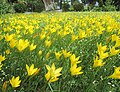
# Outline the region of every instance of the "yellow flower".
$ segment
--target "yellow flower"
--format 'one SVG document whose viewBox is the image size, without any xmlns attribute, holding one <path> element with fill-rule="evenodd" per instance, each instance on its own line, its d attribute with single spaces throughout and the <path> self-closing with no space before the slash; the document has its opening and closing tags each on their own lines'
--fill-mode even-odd
<svg viewBox="0 0 120 92">
<path fill-rule="evenodd" d="M 57 69 L 55 69 L 55 64 L 53 63 L 51 67 L 48 65 L 46 65 L 46 67 L 48 71 L 46 75 L 45 76 L 46 80 L 51 83 L 52 82 L 54 82 L 58 80 L 60 78 L 56 78 L 58 77 L 62 74 L 60 73 L 62 69 L 62 67 Z"/>
<path fill-rule="evenodd" d="M 48 59 L 50 57 L 50 53 L 49 51 L 46 55 L 46 59 Z"/>
<path fill-rule="evenodd" d="M 41 49 L 38 53 L 38 55 L 42 55 L 42 51 Z"/>
<path fill-rule="evenodd" d="M 19 76 L 15 78 L 14 75 L 10 81 L 10 84 L 13 85 L 11 86 L 15 88 L 20 86 L 21 80 L 19 80 Z"/>
<path fill-rule="evenodd" d="M 5 56 L 0 55 L 0 65 L 2 62 L 3 61 L 5 60 Z"/>
<path fill-rule="evenodd" d="M 76 40 L 77 38 L 78 40 L 78 36 L 77 36 L 73 34 L 72 37 L 72 41 Z"/>
<path fill-rule="evenodd" d="M 10 50 L 6 50 L 6 52 L 5 50 L 6 54 L 10 54 Z"/>
<path fill-rule="evenodd" d="M 46 35 L 46 33 L 41 33 L 40 36 L 40 40 L 44 39 Z"/>
<path fill-rule="evenodd" d="M 39 73 L 40 69 L 39 67 L 35 73 L 33 74 L 36 75 Z"/>
<path fill-rule="evenodd" d="M 6 34 L 5 37 L 6 41 L 9 41 L 13 39 L 14 35 L 15 34 L 8 35 L 10 34 Z"/>
<path fill-rule="evenodd" d="M 77 67 L 77 64 L 75 64 L 71 66 L 70 71 L 72 76 L 82 74 L 84 72 L 80 72 L 82 69 L 82 67 Z"/>
<path fill-rule="evenodd" d="M 16 46 L 19 51 L 21 52 L 26 48 L 27 48 L 29 44 L 28 40 L 26 40 L 20 39 L 18 42 L 17 46 Z"/>
<path fill-rule="evenodd" d="M 33 26 L 29 26 L 29 33 L 32 34 L 33 34 L 34 31 L 33 30 L 34 27 Z"/>
<path fill-rule="evenodd" d="M 106 46 L 102 46 L 101 42 L 98 46 L 98 43 L 97 42 L 98 51 L 99 55 L 101 52 L 105 52 L 107 50 L 107 46 L 105 45 Z"/>
<path fill-rule="evenodd" d="M 86 37 L 86 33 L 82 30 L 80 31 L 79 32 L 79 36 L 78 34 L 79 39 L 81 39 L 85 37 Z"/>
<path fill-rule="evenodd" d="M 50 40 L 45 40 L 46 47 L 50 47 L 52 43 Z"/>
<path fill-rule="evenodd" d="M 106 49 L 107 51 L 107 46 L 105 45 L 106 46 L 102 46 L 101 42 L 98 46 L 98 42 L 97 44 L 98 49 L 98 53 L 100 57 L 100 59 L 103 59 L 108 57 L 108 52 L 105 53 Z"/>
<path fill-rule="evenodd" d="M 59 60 L 59 59 L 62 54 L 59 52 L 55 52 L 55 55 L 58 60 Z"/>
<path fill-rule="evenodd" d="M 34 68 L 34 64 L 33 64 L 29 67 L 26 63 L 26 67 L 27 71 L 29 77 L 30 76 L 36 73 L 38 69 L 39 68 Z"/>
<path fill-rule="evenodd" d="M 30 51 L 34 50 L 36 47 L 37 46 L 32 43 L 30 46 Z"/>
<path fill-rule="evenodd" d="M 72 65 L 80 63 L 82 61 L 78 61 L 80 57 L 80 56 L 76 58 L 75 54 L 74 54 L 70 57 L 71 65 Z"/>
<path fill-rule="evenodd" d="M 64 57 L 66 58 L 71 56 L 71 53 L 66 51 L 67 50 L 62 50 Z"/>
<path fill-rule="evenodd" d="M 13 48 L 17 45 L 16 44 L 17 40 L 13 39 L 9 42 L 10 47 Z"/>
<path fill-rule="evenodd" d="M 96 56 L 95 60 L 94 58 L 94 63 L 93 67 L 97 67 L 102 66 L 106 63 L 105 62 L 104 63 L 102 59 L 98 59 L 98 56 Z"/>
<path fill-rule="evenodd" d="M 120 39 L 116 39 L 115 47 L 119 47 L 120 45 Z"/>
<path fill-rule="evenodd" d="M 114 55 L 119 54 L 120 50 L 116 50 L 114 45 L 111 49 L 110 47 L 110 55 Z"/>
<path fill-rule="evenodd" d="M 112 42 L 118 40 L 119 38 L 120 37 L 115 34 L 113 34 L 112 37 Z"/>
<path fill-rule="evenodd" d="M 108 77 L 111 78 L 120 79 L 120 65 L 118 68 L 117 66 L 114 70 L 114 73 Z"/>
<path fill-rule="evenodd" d="M 104 59 L 108 57 L 108 52 L 105 53 L 101 51 L 100 55 L 99 53 L 100 59 Z"/>
</svg>

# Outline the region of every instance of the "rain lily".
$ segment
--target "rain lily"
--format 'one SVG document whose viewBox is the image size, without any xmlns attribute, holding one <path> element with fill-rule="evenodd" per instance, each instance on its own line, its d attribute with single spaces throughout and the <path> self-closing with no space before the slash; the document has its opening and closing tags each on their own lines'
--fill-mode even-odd
<svg viewBox="0 0 120 92">
<path fill-rule="evenodd" d="M 58 60 L 59 60 L 59 59 L 62 54 L 62 53 L 59 52 L 55 52 L 55 55 Z"/>
<path fill-rule="evenodd" d="M 49 83 L 57 81 L 59 78 L 57 78 L 61 75 L 60 71 L 61 73 L 62 68 L 63 67 L 59 68 L 56 69 L 54 62 L 51 67 L 48 65 L 46 65 L 46 67 L 48 71 L 46 75 L 45 76 L 46 79 Z"/>
<path fill-rule="evenodd" d="M 30 42 L 26 39 L 27 40 L 20 39 L 18 42 L 17 46 L 16 46 L 19 51 L 21 52 L 26 48 L 28 47 L 29 43 Z"/>
<path fill-rule="evenodd" d="M 14 34 L 8 35 L 10 34 L 6 34 L 5 37 L 6 41 L 9 41 L 13 39 Z"/>
<path fill-rule="evenodd" d="M 120 65 L 118 68 L 117 66 L 114 70 L 114 73 L 108 77 L 111 78 L 120 79 Z"/>
<path fill-rule="evenodd" d="M 5 60 L 5 56 L 0 55 L 0 65 L 2 62 L 3 61 Z"/>
<path fill-rule="evenodd" d="M 72 65 L 82 62 L 80 61 L 78 61 L 80 57 L 76 57 L 74 53 L 73 56 L 72 54 L 70 58 L 71 64 Z"/>
<path fill-rule="evenodd" d="M 37 46 L 32 43 L 30 46 L 30 51 L 34 50 L 36 47 Z"/>
<path fill-rule="evenodd" d="M 34 68 L 34 64 L 33 64 L 29 67 L 26 63 L 26 67 L 27 71 L 29 77 L 30 76 L 36 73 L 38 69 L 39 68 Z"/>
<path fill-rule="evenodd" d="M 120 37 L 115 34 L 113 34 L 112 37 L 112 42 L 118 40 L 119 38 Z"/>
<path fill-rule="evenodd" d="M 120 50 L 116 50 L 114 46 L 111 48 L 110 49 L 110 55 L 114 55 L 119 54 Z"/>
<path fill-rule="evenodd" d="M 21 82 L 21 80 L 19 80 L 19 76 L 15 78 L 14 75 L 10 81 L 10 85 L 11 84 L 13 88 L 19 87 Z"/>
<path fill-rule="evenodd" d="M 71 55 L 71 53 L 66 51 L 67 50 L 62 50 L 62 52 L 65 58 L 72 56 Z"/>
<path fill-rule="evenodd" d="M 98 56 L 96 56 L 95 60 L 94 58 L 94 63 L 93 67 L 97 67 L 102 66 L 106 63 L 105 62 L 104 63 L 102 59 L 98 59 Z"/>
<path fill-rule="evenodd" d="M 46 47 L 50 47 L 52 43 L 50 40 L 47 40 L 45 41 Z"/>
<path fill-rule="evenodd" d="M 70 71 L 72 76 L 82 74 L 84 72 L 81 72 L 82 68 L 83 67 L 77 67 L 77 64 L 75 64 L 71 66 Z"/>
<path fill-rule="evenodd" d="M 16 44 L 17 40 L 13 39 L 9 42 L 10 47 L 13 48 L 17 45 Z"/>
</svg>

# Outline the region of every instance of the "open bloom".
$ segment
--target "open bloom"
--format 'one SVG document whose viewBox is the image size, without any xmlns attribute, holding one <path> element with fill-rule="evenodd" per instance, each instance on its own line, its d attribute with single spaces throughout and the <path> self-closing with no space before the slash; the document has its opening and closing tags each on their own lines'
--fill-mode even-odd
<svg viewBox="0 0 120 92">
<path fill-rule="evenodd" d="M 96 56 L 96 59 L 95 57 L 93 67 L 97 67 L 102 66 L 106 63 L 105 62 L 104 63 L 102 59 L 98 59 L 98 56 Z"/>
<path fill-rule="evenodd" d="M 59 60 L 59 59 L 62 54 L 62 53 L 59 52 L 55 52 L 55 55 L 58 60 Z"/>
<path fill-rule="evenodd" d="M 50 40 L 45 40 L 46 47 L 50 47 L 52 43 Z"/>
<path fill-rule="evenodd" d="M 100 51 L 102 52 L 99 54 L 100 59 L 104 59 L 108 57 L 108 52 L 104 52 Z"/>
<path fill-rule="evenodd" d="M 81 39 L 85 37 L 86 37 L 86 33 L 82 30 L 80 30 L 78 36 L 79 39 Z"/>
<path fill-rule="evenodd" d="M 97 42 L 98 51 L 99 55 L 101 52 L 105 52 L 107 49 L 107 45 L 103 46 L 102 46 L 101 42 L 99 45 Z"/>
<path fill-rule="evenodd" d="M 30 51 L 34 50 L 36 47 L 37 46 L 32 43 L 30 46 Z"/>
<path fill-rule="evenodd" d="M 62 67 L 57 69 L 54 68 L 56 68 L 54 62 L 51 67 L 48 65 L 46 65 L 46 67 L 48 71 L 46 75 L 45 76 L 46 80 L 49 82 L 54 82 L 58 80 L 60 78 L 57 78 L 61 75 L 60 71 L 61 73 Z"/>
<path fill-rule="evenodd" d="M 13 39 L 14 34 L 8 35 L 10 34 L 6 34 L 5 37 L 6 41 L 9 41 Z"/>
<path fill-rule="evenodd" d="M 5 56 L 0 55 L 0 65 L 2 62 L 3 61 L 5 60 Z"/>
<path fill-rule="evenodd" d="M 20 86 L 21 80 L 19 80 L 19 76 L 15 78 L 14 75 L 10 81 L 10 84 L 13 85 L 11 86 L 15 88 Z"/>
<path fill-rule="evenodd" d="M 115 34 L 113 34 L 112 37 L 112 42 L 118 40 L 119 38 L 120 37 Z"/>
<path fill-rule="evenodd" d="M 70 58 L 71 64 L 72 65 L 80 63 L 82 61 L 78 61 L 80 57 L 76 57 L 74 53 Z"/>
<path fill-rule="evenodd" d="M 72 41 L 76 41 L 74 40 L 78 39 L 78 36 L 77 36 L 73 34 L 72 37 Z"/>
<path fill-rule="evenodd" d="M 120 65 L 118 68 L 117 66 L 114 70 L 114 73 L 108 77 L 111 78 L 120 79 Z"/>
<path fill-rule="evenodd" d="M 103 46 L 102 45 L 100 42 L 99 46 L 97 42 L 98 52 L 100 59 L 103 59 L 108 57 L 108 52 L 104 52 L 107 50 L 107 45 Z"/>
<path fill-rule="evenodd" d="M 82 74 L 84 72 L 81 72 L 82 68 L 83 67 L 77 67 L 77 64 L 73 64 L 75 65 L 71 66 L 70 71 L 72 76 Z"/>
<path fill-rule="evenodd" d="M 19 51 L 21 52 L 26 48 L 28 47 L 29 43 L 30 42 L 26 39 L 27 40 L 20 39 L 18 42 L 17 46 L 16 46 Z"/>
<path fill-rule="evenodd" d="M 72 56 L 71 55 L 71 53 L 66 51 L 67 50 L 62 50 L 62 52 L 65 58 Z"/>
<path fill-rule="evenodd" d="M 14 48 L 16 45 L 17 40 L 13 39 L 11 40 L 10 40 L 9 44 L 11 48 Z"/>
<path fill-rule="evenodd" d="M 36 73 L 38 69 L 39 68 L 34 68 L 34 64 L 33 64 L 29 67 L 26 63 L 26 67 L 27 71 L 29 77 L 30 76 Z"/>
<path fill-rule="evenodd" d="M 120 50 L 116 50 L 114 45 L 111 49 L 110 47 L 110 55 L 114 55 L 119 54 Z"/>
</svg>

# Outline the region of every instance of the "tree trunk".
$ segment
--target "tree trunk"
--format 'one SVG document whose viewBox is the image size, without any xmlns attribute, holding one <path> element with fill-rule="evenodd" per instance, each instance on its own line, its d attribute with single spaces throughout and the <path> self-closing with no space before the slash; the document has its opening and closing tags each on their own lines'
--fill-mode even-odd
<svg viewBox="0 0 120 92">
<path fill-rule="evenodd" d="M 60 0 L 60 9 L 62 9 L 62 0 Z"/>
<path fill-rule="evenodd" d="M 43 0 L 45 8 L 46 11 L 53 10 L 54 10 L 54 0 Z"/>
</svg>

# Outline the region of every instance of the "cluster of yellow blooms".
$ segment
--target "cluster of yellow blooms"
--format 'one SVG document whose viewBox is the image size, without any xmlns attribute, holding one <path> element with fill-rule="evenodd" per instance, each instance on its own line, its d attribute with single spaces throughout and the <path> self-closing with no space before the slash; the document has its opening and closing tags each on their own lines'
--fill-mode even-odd
<svg viewBox="0 0 120 92">
<path fill-rule="evenodd" d="M 77 64 L 81 62 L 79 61 L 78 61 L 80 57 L 77 57 L 77 59 L 74 53 L 70 58 L 71 64 L 71 68 L 70 69 L 72 77 L 74 75 L 78 75 L 83 73 L 84 72 L 80 72 L 82 68 L 83 67 L 77 67 Z"/>
<path fill-rule="evenodd" d="M 96 54 L 93 60 L 93 68 L 97 67 L 101 67 L 105 65 L 106 64 L 105 59 L 111 57 L 120 53 L 120 36 L 119 38 L 120 32 L 120 22 L 112 16 L 113 14 L 116 18 L 120 18 L 120 14 L 116 15 L 112 13 L 110 14 L 112 15 L 105 13 L 107 14 L 99 15 L 98 17 L 98 14 L 92 15 L 93 14 L 89 15 L 84 16 L 84 15 L 79 16 L 79 13 L 74 13 L 69 15 L 69 13 L 58 14 L 54 14 L 53 16 L 42 13 L 40 15 L 38 14 L 27 15 L 27 16 L 22 14 L 18 15 L 12 15 L 12 16 L 5 19 L 0 18 L 0 30 L 2 30 L 2 32 L 0 32 L 0 44 L 1 44 L 5 43 L 7 47 L 6 46 L 5 51 L 1 52 L 0 53 L 0 70 L 2 70 L 3 63 L 4 59 L 6 62 L 7 56 L 12 55 L 10 56 L 14 56 L 14 52 L 19 52 L 17 53 L 22 54 L 26 51 L 31 54 L 31 57 L 35 58 L 35 62 L 39 62 L 41 61 L 37 61 L 36 56 L 36 52 L 37 53 L 39 57 L 43 57 L 43 61 L 46 60 L 50 60 L 49 58 L 51 54 L 51 52 L 54 53 L 55 59 L 56 61 L 69 60 L 68 64 L 70 63 L 69 71 L 73 77 L 77 75 L 84 74 L 82 70 L 82 66 L 79 66 L 81 62 L 85 62 L 84 61 L 80 61 L 80 55 L 75 54 L 71 49 L 69 45 L 74 44 L 75 41 L 83 42 L 80 40 L 92 37 L 98 37 L 104 33 L 108 33 L 109 36 L 104 45 L 103 44 L 102 42 L 96 44 L 97 48 L 97 56 Z M 47 70 L 45 77 L 48 83 L 54 82 L 58 80 L 60 75 L 62 75 L 61 71 L 62 72 L 64 68 L 64 66 L 60 66 L 59 68 L 56 68 L 56 62 L 48 62 L 44 64 Z M 27 77 L 33 76 L 39 73 L 40 69 L 41 68 L 35 68 L 34 65 L 35 63 L 30 65 L 29 67 L 26 63 Z M 18 77 L 13 76 L 9 81 L 13 88 L 19 87 L 21 85 L 22 81 L 19 75 Z M 114 73 L 107 78 L 116 78 L 120 79 L 120 66 L 115 68 Z M 107 43 L 110 43 L 109 48 Z M 5 86 L 5 83 L 2 85 Z M 0 47 L 0 51 L 2 51 L 1 49 Z M 51 66 L 48 64 L 52 64 Z M 66 40 L 67 37 L 67 42 Z M 26 56 L 27 58 L 27 53 Z"/>
<path fill-rule="evenodd" d="M 120 46 L 120 41 L 118 40 L 120 40 L 119 36 L 118 36 L 115 34 L 114 33 L 111 37 L 112 43 L 115 42 L 115 45 L 111 47 L 110 46 L 110 50 L 108 47 L 107 49 L 107 45 L 102 46 L 101 42 L 98 46 L 98 44 L 97 42 L 98 52 L 99 58 L 97 55 L 96 58 L 94 59 L 94 63 L 93 67 L 97 67 L 102 66 L 107 62 L 103 62 L 103 58 L 104 59 L 111 56 L 116 55 L 120 53 L 120 49 L 117 48 Z M 110 76 L 108 77 L 111 78 L 115 78 L 120 79 L 120 73 L 119 69 L 120 71 L 120 66 L 116 68 L 115 67 L 114 73 Z M 109 49 L 109 52 L 106 52 L 106 50 L 108 50 Z"/>
</svg>

